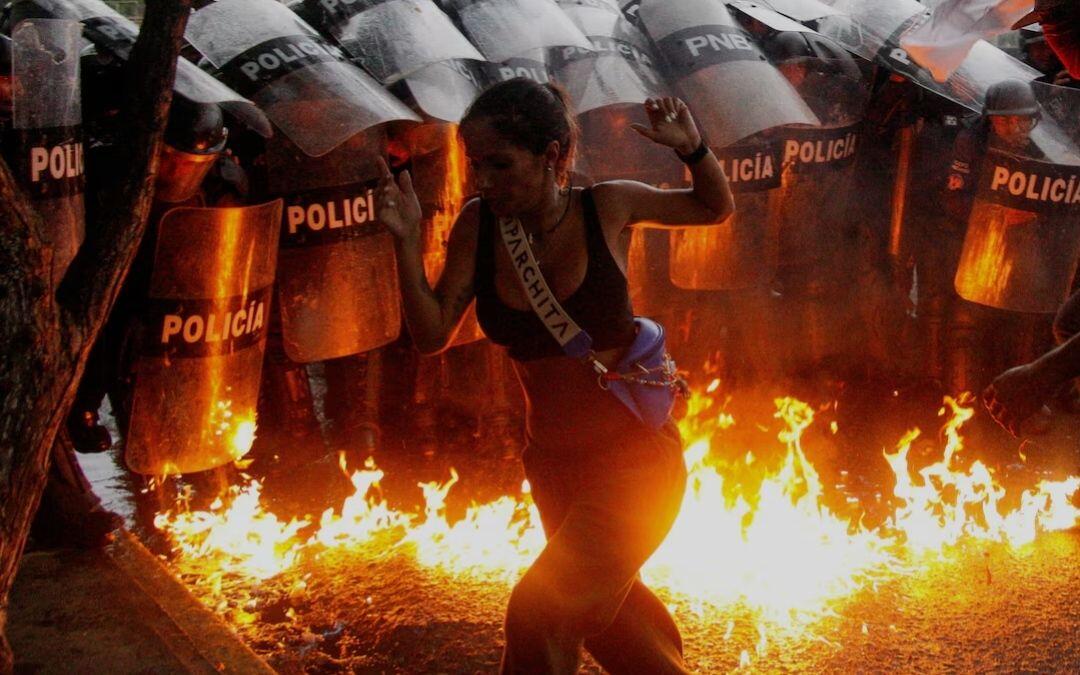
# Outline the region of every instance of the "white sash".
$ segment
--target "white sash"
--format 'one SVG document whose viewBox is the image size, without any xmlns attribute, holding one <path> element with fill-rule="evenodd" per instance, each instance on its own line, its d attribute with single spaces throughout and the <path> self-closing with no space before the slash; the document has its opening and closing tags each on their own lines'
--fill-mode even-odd
<svg viewBox="0 0 1080 675">
<path fill-rule="evenodd" d="M 590 359 L 592 339 L 564 310 L 546 283 L 519 220 L 515 218 L 499 218 L 498 226 L 514 269 L 518 277 L 525 295 L 537 316 L 568 355 L 589 360 L 594 367 Z"/>
</svg>

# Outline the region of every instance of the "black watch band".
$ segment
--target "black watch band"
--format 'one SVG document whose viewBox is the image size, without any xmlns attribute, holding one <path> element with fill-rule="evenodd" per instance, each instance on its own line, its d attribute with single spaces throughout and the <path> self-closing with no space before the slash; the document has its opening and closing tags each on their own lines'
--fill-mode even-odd
<svg viewBox="0 0 1080 675">
<path fill-rule="evenodd" d="M 675 149 L 675 153 L 680 160 L 687 165 L 693 165 L 701 161 L 709 151 L 708 146 L 703 139 L 692 152 L 685 154 L 679 152 Z"/>
</svg>

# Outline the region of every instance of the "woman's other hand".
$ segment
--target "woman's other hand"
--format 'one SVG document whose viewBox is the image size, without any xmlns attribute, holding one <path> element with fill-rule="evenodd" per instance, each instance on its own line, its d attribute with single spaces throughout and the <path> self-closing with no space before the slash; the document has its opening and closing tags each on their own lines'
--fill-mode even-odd
<svg viewBox="0 0 1080 675">
<path fill-rule="evenodd" d="M 991 415 L 1001 426 L 1018 438 L 1021 434 L 1021 425 L 1029 418 L 1041 409 L 1045 400 L 1049 399 L 1054 392 L 1055 382 L 1044 375 L 1034 362 L 1012 368 L 997 376 L 982 394 L 984 404 Z"/>
<path fill-rule="evenodd" d="M 701 144 L 701 136 L 696 124 L 686 104 L 678 97 L 648 98 L 643 105 L 650 122 L 651 128 L 635 123 L 630 126 L 637 132 L 655 142 L 671 148 L 684 155 L 692 153 Z"/>
<path fill-rule="evenodd" d="M 377 190 L 378 206 L 378 218 L 395 236 L 404 241 L 418 241 L 421 233 L 422 211 L 408 171 L 404 171 L 396 181 L 385 160 L 380 157 L 378 161 L 380 173 L 379 185 Z"/>
</svg>

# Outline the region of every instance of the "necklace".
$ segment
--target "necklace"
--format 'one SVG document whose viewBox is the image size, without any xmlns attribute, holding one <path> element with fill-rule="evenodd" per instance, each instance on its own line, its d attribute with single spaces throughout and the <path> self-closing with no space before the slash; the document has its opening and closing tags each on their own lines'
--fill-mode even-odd
<svg viewBox="0 0 1080 675">
<path fill-rule="evenodd" d="M 565 194 L 567 195 L 566 204 L 558 221 L 550 228 L 542 231 L 545 236 L 552 234 L 564 221 L 568 213 L 572 198 L 572 184 L 565 189 Z M 526 238 L 530 246 L 534 245 L 535 241 L 533 232 L 528 232 Z"/>
</svg>

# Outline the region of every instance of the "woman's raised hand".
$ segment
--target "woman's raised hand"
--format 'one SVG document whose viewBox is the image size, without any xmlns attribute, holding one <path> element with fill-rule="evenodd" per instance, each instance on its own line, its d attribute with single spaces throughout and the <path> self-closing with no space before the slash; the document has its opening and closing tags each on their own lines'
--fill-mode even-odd
<svg viewBox="0 0 1080 675">
<path fill-rule="evenodd" d="M 397 182 L 385 160 L 379 156 L 378 161 L 380 176 L 377 192 L 379 221 L 385 225 L 394 235 L 403 240 L 418 240 L 421 233 L 422 211 L 408 171 L 402 172 Z"/>
<path fill-rule="evenodd" d="M 686 104 L 678 97 L 648 98 L 643 105 L 650 122 L 651 128 L 635 123 L 630 126 L 644 136 L 655 142 L 672 148 L 684 154 L 692 153 L 701 144 L 701 135 Z"/>
</svg>

